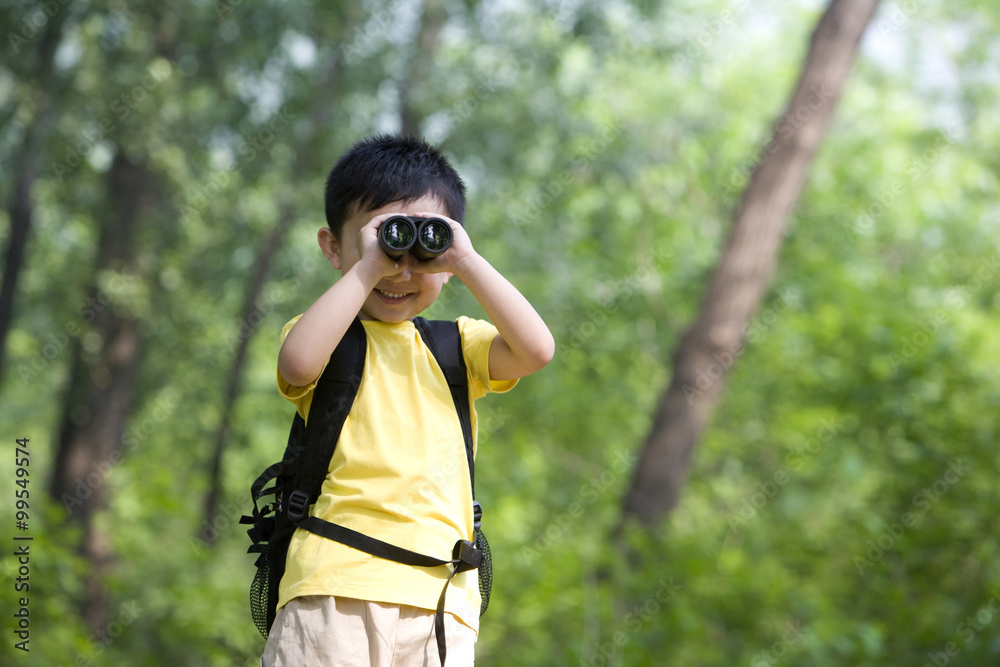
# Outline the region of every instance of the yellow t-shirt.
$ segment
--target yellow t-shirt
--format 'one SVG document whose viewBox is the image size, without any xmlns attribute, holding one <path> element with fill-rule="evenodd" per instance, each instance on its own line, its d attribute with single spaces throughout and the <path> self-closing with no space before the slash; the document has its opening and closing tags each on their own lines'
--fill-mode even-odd
<svg viewBox="0 0 1000 667">
<path fill-rule="evenodd" d="M 456 541 L 473 537 L 472 499 L 464 441 L 451 394 L 441 369 L 411 320 L 395 324 L 365 320 L 366 361 L 358 393 L 338 441 L 322 490 L 310 514 L 406 549 L 447 560 Z M 285 574 L 280 582 L 278 608 L 298 596 L 329 595 L 434 609 L 452 567 L 420 568 L 387 561 L 300 529 L 294 533 L 288 549 Z M 491 382 L 488 369 L 489 348 L 498 331 L 488 322 L 463 317 L 458 319 L 469 380 L 469 399 L 474 444 L 478 428 L 474 401 L 489 392 L 505 392 L 517 382 Z M 480 600 L 477 570 L 456 574 L 449 588 L 444 609 L 478 632 Z M 315 384 L 305 387 L 291 387 L 278 372 L 279 389 L 307 421 Z M 296 317 L 283 328 L 282 341 L 296 321 Z"/>
</svg>

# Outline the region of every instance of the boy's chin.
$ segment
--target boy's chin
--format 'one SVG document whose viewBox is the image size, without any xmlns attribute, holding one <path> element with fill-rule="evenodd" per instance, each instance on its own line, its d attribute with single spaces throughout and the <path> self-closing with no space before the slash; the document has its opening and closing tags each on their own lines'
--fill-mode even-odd
<svg viewBox="0 0 1000 667">
<path fill-rule="evenodd" d="M 363 304 L 360 315 L 362 319 L 368 319 L 393 324 L 411 320 L 431 305 L 433 301 L 428 302 L 427 292 L 422 292 L 424 299 L 412 293 L 407 298 L 397 302 L 389 301 L 374 291 Z"/>
<path fill-rule="evenodd" d="M 391 324 L 397 324 L 402 322 L 411 320 L 413 316 L 407 312 L 385 312 L 385 309 L 368 308 L 366 307 L 361 309 L 360 318 L 370 320 Z"/>
</svg>

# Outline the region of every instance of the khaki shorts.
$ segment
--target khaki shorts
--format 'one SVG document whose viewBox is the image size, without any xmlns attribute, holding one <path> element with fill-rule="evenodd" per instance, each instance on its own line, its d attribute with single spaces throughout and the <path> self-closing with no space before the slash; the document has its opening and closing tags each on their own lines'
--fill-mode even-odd
<svg viewBox="0 0 1000 667">
<path fill-rule="evenodd" d="M 263 667 L 440 667 L 434 628 L 435 612 L 404 605 L 372 602 L 348 598 L 327 596 L 306 596 L 293 599 L 277 612 L 260 662 Z M 445 613 L 447 653 L 447 667 L 467 667 L 473 665 L 476 632 L 456 619 L 452 614 Z"/>
</svg>

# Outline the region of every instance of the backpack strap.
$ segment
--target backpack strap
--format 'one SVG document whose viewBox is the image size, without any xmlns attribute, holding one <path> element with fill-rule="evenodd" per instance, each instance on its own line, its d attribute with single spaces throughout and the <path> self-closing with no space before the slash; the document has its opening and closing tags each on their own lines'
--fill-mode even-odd
<svg viewBox="0 0 1000 667">
<path fill-rule="evenodd" d="M 297 524 L 307 516 L 310 507 L 318 499 L 342 428 L 350 411 L 359 388 L 365 364 L 367 341 L 363 326 L 359 318 L 355 318 L 334 351 L 315 388 L 310 410 L 310 418 L 305 424 L 304 450 L 295 475 L 293 490 L 288 499 L 288 517 Z M 295 420 L 302 420 L 301 416 L 296 413 Z"/>
<path fill-rule="evenodd" d="M 422 317 L 415 317 L 413 321 L 423 340 L 432 353 L 442 370 L 448 383 L 461 426 L 465 445 L 473 498 L 475 498 L 474 456 L 470 406 L 469 402 L 467 369 L 463 352 L 461 336 L 457 323 L 453 321 L 439 320 L 429 321 Z"/>
<path fill-rule="evenodd" d="M 482 512 L 480 504 L 475 500 L 474 446 L 471 423 L 471 414 L 468 391 L 468 377 L 460 332 L 457 322 L 441 320 L 427 320 L 422 317 L 415 317 L 413 321 L 422 338 L 441 368 L 449 387 L 462 430 L 466 453 L 473 501 L 474 531 L 477 535 L 480 528 Z M 459 561 L 449 578 L 441 595 L 435 617 L 435 632 L 442 666 L 446 655 L 444 620 L 444 603 L 447 586 L 453 576 L 466 566 L 466 559 L 461 556 L 468 550 L 470 559 L 475 561 L 475 568 L 481 564 L 483 553 L 476 539 L 475 544 L 463 541 L 456 544 L 453 557 Z"/>
</svg>

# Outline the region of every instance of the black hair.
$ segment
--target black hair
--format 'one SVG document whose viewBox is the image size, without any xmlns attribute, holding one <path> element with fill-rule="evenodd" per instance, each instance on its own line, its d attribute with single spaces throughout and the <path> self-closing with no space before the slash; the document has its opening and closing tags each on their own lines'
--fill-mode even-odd
<svg viewBox="0 0 1000 667">
<path fill-rule="evenodd" d="M 356 212 L 374 211 L 390 203 L 416 200 L 428 194 L 440 200 L 448 216 L 463 225 L 466 205 L 465 186 L 458 174 L 442 153 L 421 139 L 387 134 L 381 134 L 359 141 L 340 158 L 327 177 L 325 188 L 325 212 L 328 225 L 338 239 L 345 221 Z"/>
</svg>

